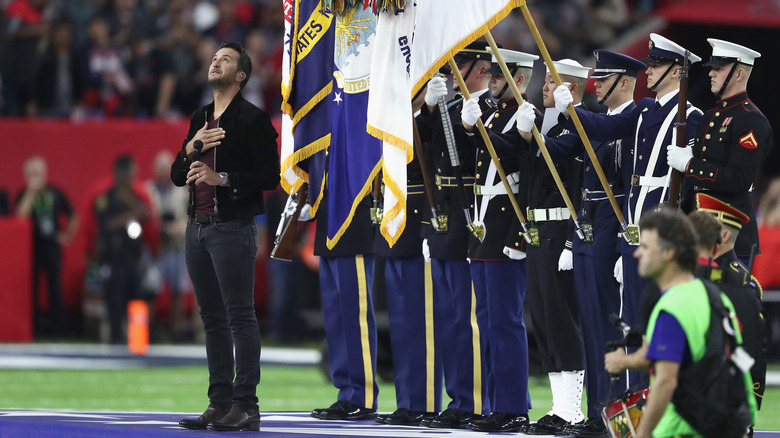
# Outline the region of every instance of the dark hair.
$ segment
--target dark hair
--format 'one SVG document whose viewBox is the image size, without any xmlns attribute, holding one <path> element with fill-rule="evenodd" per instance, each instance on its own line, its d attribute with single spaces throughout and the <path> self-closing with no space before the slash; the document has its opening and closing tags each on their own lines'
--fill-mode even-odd
<svg viewBox="0 0 780 438">
<path fill-rule="evenodd" d="M 248 81 L 252 71 L 252 63 L 251 59 L 247 53 L 244 48 L 240 43 L 233 41 L 227 41 L 220 44 L 218 50 L 224 48 L 229 48 L 234 50 L 240 54 L 238 62 L 238 71 L 245 72 L 245 76 L 240 85 L 240 87 L 242 90 Z"/>
<path fill-rule="evenodd" d="M 689 272 L 693 272 L 698 264 L 698 236 L 690 220 L 683 214 L 675 210 L 666 208 L 659 210 L 651 211 L 642 215 L 639 225 L 641 231 L 654 230 L 658 233 L 658 243 L 662 250 L 674 249 L 674 259 L 681 268 Z"/>
<path fill-rule="evenodd" d="M 114 163 L 114 169 L 115 173 L 126 172 L 130 170 L 134 164 L 134 160 L 132 156 L 128 155 L 123 155 L 118 157 L 117 157 Z"/>
<path fill-rule="evenodd" d="M 717 244 L 722 243 L 722 226 L 720 221 L 716 219 L 713 215 L 707 212 L 697 210 L 690 213 L 688 217 L 696 231 L 698 237 L 699 247 L 701 249 L 711 250 Z"/>
</svg>

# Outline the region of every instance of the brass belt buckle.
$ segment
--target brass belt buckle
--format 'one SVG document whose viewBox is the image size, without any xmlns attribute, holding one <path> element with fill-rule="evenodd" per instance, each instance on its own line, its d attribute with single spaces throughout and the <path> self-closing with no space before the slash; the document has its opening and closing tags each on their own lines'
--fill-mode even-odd
<svg viewBox="0 0 780 438">
<path fill-rule="evenodd" d="M 531 245 L 535 247 L 539 247 L 540 245 L 539 232 L 538 227 L 537 227 L 535 222 L 532 222 L 532 223 L 528 231 L 528 235 L 530 240 Z"/>
<path fill-rule="evenodd" d="M 437 214 L 437 216 L 431 219 L 431 223 L 435 231 L 439 233 L 443 234 L 448 232 L 448 214 Z"/>
<path fill-rule="evenodd" d="M 482 191 L 481 190 L 483 186 L 481 185 L 474 184 L 473 186 L 474 194 L 478 196 L 480 196 L 482 195 Z"/>
<path fill-rule="evenodd" d="M 485 234 L 486 232 L 484 224 L 473 222 L 467 225 L 468 228 L 477 239 L 481 242 L 484 240 Z"/>
<path fill-rule="evenodd" d="M 639 227 L 636 225 L 628 225 L 627 229 L 630 237 L 630 240 L 628 240 L 628 243 L 633 246 L 637 246 L 639 245 L 640 233 Z"/>
</svg>

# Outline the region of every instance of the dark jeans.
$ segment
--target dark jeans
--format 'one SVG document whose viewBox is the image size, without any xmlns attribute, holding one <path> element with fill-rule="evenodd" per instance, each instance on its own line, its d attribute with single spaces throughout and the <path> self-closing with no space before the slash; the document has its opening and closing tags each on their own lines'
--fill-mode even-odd
<svg viewBox="0 0 780 438">
<path fill-rule="evenodd" d="M 37 332 L 42 325 L 43 318 L 38 308 L 39 296 L 39 281 L 41 270 L 46 276 L 48 287 L 48 318 L 49 322 L 48 333 L 55 337 L 62 337 L 64 328 L 64 311 L 62 302 L 61 281 L 62 250 L 56 242 L 52 244 L 42 244 L 34 247 L 33 273 L 33 304 L 34 324 Z"/>
<path fill-rule="evenodd" d="M 224 410 L 233 408 L 252 413 L 258 412 L 258 401 L 256 391 L 260 378 L 260 347 L 259 330 L 255 314 L 253 297 L 255 261 L 258 249 L 257 242 L 257 227 L 252 219 L 220 222 L 203 225 L 191 222 L 187 224 L 185 253 L 187 266 L 199 307 L 205 330 L 209 377 L 208 395 L 211 407 Z M 235 381 L 233 350 L 235 342 Z"/>
<path fill-rule="evenodd" d="M 129 259 L 112 259 L 102 261 L 100 269 L 103 280 L 103 291 L 110 328 L 110 344 L 122 344 L 126 342 L 125 333 L 125 325 L 128 301 L 140 298 L 140 272 L 137 260 Z"/>
</svg>

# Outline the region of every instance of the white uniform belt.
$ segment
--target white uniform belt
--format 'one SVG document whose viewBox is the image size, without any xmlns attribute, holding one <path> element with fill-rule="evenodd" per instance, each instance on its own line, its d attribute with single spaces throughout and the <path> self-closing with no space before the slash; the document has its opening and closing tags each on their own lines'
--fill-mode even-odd
<svg viewBox="0 0 780 438">
<path fill-rule="evenodd" d="M 475 195 L 506 195 L 507 192 L 502 181 L 499 183 L 491 186 L 474 184 L 474 191 Z M 518 193 L 519 189 L 519 172 L 515 172 L 506 176 L 513 193 Z"/>
<path fill-rule="evenodd" d="M 664 187 L 666 184 L 666 176 L 656 177 L 650 177 L 638 175 L 632 175 L 631 182 L 632 186 L 660 187 Z"/>
<path fill-rule="evenodd" d="M 559 207 L 555 208 L 547 208 L 535 209 L 527 208 L 527 215 L 529 220 L 537 222 L 544 221 L 561 221 L 571 219 L 570 211 L 566 208 Z"/>
</svg>

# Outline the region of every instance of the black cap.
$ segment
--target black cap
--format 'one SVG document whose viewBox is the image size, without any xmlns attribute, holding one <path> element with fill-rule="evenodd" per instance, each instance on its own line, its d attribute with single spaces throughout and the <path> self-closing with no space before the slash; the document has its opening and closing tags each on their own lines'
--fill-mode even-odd
<svg viewBox="0 0 780 438">
<path fill-rule="evenodd" d="M 604 78 L 614 74 L 622 74 L 633 77 L 637 77 L 638 72 L 647 68 L 645 64 L 629 56 L 619 53 L 603 50 L 595 50 L 594 53 L 597 62 L 593 72 L 590 77 L 596 79 Z"/>
<path fill-rule="evenodd" d="M 473 60 L 484 60 L 490 62 L 492 58 L 491 54 L 488 50 L 489 46 L 487 42 L 476 41 L 469 44 L 455 55 L 453 57 L 455 62 L 460 65 Z M 497 43 L 497 47 L 501 48 L 503 46 Z"/>
</svg>

